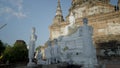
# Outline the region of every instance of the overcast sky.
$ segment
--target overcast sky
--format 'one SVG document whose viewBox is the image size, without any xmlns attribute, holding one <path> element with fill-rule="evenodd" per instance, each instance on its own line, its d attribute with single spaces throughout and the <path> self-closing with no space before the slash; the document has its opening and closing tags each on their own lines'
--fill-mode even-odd
<svg viewBox="0 0 120 68">
<path fill-rule="evenodd" d="M 0 40 L 1 40 L 5 43 L 7 43 L 11 45 L 17 40 L 24 40 L 28 45 L 29 41 L 29 38 L 31 34 L 31 30 L 33 26 L 34 27 L 36 28 L 36 33 L 38 37 L 37 42 L 37 46 L 40 45 L 42 45 L 48 40 L 49 36 L 49 28 L 48 28 L 51 24 L 53 21 L 53 19 L 55 15 L 57 4 L 57 0 L 0 0 L 0 26 L 5 25 L 3 24 L 7 24 L 4 28 L 0 29 Z M 68 9 L 70 8 L 71 4 L 71 0 L 61 0 L 62 11 L 64 16 L 65 19 L 65 17 L 68 13 Z M 112 5 L 117 3 L 117 0 L 111 0 Z"/>
</svg>

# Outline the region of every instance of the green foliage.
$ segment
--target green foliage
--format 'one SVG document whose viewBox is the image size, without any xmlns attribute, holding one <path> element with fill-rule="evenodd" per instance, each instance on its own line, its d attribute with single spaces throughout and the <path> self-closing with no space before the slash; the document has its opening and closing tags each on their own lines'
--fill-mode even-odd
<svg viewBox="0 0 120 68">
<path fill-rule="evenodd" d="M 15 61 L 23 61 L 27 59 L 28 55 L 27 45 L 24 43 L 15 43 L 13 49 L 14 57 L 13 57 Z"/>
<path fill-rule="evenodd" d="M 41 45 L 37 47 L 36 50 L 36 51 L 41 49 L 42 46 Z"/>
<path fill-rule="evenodd" d="M 16 42 L 13 47 L 9 46 L 7 46 L 4 52 L 3 57 L 3 59 L 6 63 L 6 61 L 13 62 L 17 62 L 26 61 L 28 58 L 28 52 L 26 43 Z"/>
<path fill-rule="evenodd" d="M 1 56 L 5 49 L 5 47 L 2 41 L 0 39 L 0 56 Z"/>
<path fill-rule="evenodd" d="M 5 61 L 10 60 L 8 61 L 12 61 L 13 53 L 12 47 L 11 46 L 7 46 L 4 52 L 3 57 L 4 62 Z"/>
</svg>

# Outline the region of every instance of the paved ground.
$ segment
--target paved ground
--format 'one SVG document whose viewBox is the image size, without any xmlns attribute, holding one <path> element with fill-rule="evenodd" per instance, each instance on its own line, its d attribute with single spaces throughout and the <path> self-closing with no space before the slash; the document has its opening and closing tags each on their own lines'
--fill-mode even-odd
<svg viewBox="0 0 120 68">
<path fill-rule="evenodd" d="M 50 65 L 39 65 L 35 67 L 30 67 L 24 66 L 14 67 L 17 68 L 80 68 L 82 66 L 73 65 L 61 64 L 52 64 Z"/>
<path fill-rule="evenodd" d="M 39 65 L 35 67 L 27 67 L 25 63 L 24 65 L 22 64 L 23 65 L 17 64 L 19 65 L 0 65 L 0 68 L 81 68 L 81 66 L 73 65 L 62 64 L 58 64 L 44 65 Z M 100 64 L 102 65 L 96 68 L 120 68 L 120 61 L 116 62 L 111 62 L 105 61 L 107 62 Z M 105 64 L 105 65 L 104 66 L 104 64 Z"/>
</svg>

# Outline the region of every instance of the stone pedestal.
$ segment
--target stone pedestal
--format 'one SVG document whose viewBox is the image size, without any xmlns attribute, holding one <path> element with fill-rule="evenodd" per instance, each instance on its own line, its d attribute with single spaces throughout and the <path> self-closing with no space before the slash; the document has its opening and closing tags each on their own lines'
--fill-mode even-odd
<svg viewBox="0 0 120 68">
<path fill-rule="evenodd" d="M 30 62 L 26 65 L 29 67 L 36 67 L 36 64 L 34 62 Z"/>
</svg>

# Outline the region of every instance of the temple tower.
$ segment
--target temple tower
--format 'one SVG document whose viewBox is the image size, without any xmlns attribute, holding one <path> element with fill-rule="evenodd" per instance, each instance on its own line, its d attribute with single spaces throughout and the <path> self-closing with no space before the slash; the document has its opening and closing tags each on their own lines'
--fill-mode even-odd
<svg viewBox="0 0 120 68">
<path fill-rule="evenodd" d="M 120 13 L 118 10 L 116 13 L 114 6 L 115 5 L 110 4 L 110 0 L 72 0 L 72 2 L 69 10 L 68 15 L 67 14 L 65 21 L 63 18 L 60 2 L 60 0 L 58 0 L 58 6 L 57 4 L 56 14 L 53 20 L 53 22 L 50 26 L 49 28 L 50 30 L 50 40 L 52 40 L 59 37 L 60 36 L 64 36 L 65 34 L 64 29 L 65 31 L 65 27 L 69 24 L 69 17 L 71 12 L 72 12 L 75 18 L 75 24 L 78 26 L 82 26 L 83 24 L 82 25 L 82 20 L 84 17 L 88 18 L 89 22 L 89 26 L 90 25 L 94 28 L 93 37 L 96 41 L 96 37 L 107 36 L 105 35 L 112 34 L 118 34 L 119 28 L 120 28 L 117 24 L 120 24 L 119 23 L 119 16 L 120 18 L 119 13 Z M 112 27 L 111 23 L 114 23 L 112 22 L 118 23 L 116 24 L 113 24 L 115 29 L 114 31 L 113 26 L 111 29 L 111 25 Z M 120 10 L 120 0 L 118 0 L 118 5 Z"/>
<path fill-rule="evenodd" d="M 50 31 L 50 40 L 52 40 L 59 37 L 61 34 L 61 24 L 65 22 L 64 21 L 61 8 L 60 1 L 61 0 L 58 0 L 58 6 L 57 4 L 56 14 L 53 20 L 53 22 L 51 26 L 49 27 Z"/>
<path fill-rule="evenodd" d="M 55 17 L 54 18 L 53 24 L 58 24 L 63 21 L 64 21 L 61 8 L 60 1 L 61 0 L 58 0 L 58 4 Z"/>
<path fill-rule="evenodd" d="M 69 13 L 72 12 L 74 13 L 76 19 L 87 16 L 99 14 L 104 13 L 106 13 L 114 11 L 114 6 L 110 5 L 110 0 L 72 0 L 72 5 L 69 11 Z"/>
</svg>

